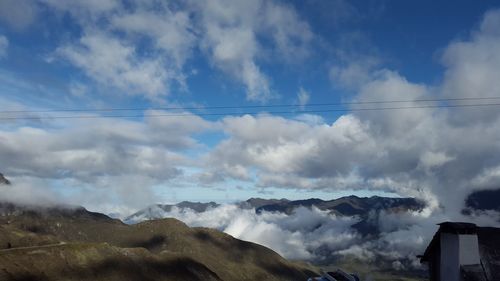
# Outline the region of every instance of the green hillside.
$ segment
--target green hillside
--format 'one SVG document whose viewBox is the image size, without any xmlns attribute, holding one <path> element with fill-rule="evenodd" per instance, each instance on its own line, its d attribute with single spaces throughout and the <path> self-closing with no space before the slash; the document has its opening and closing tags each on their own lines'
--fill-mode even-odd
<svg viewBox="0 0 500 281">
<path fill-rule="evenodd" d="M 82 208 L 70 210 L 57 208 L 36 210 L 29 208 L 20 208 L 3 204 L 0 223 L 0 280 L 307 280 L 308 277 L 316 275 L 314 267 L 290 262 L 284 259 L 272 250 L 256 244 L 239 240 L 216 230 L 203 228 L 191 228 L 176 219 L 166 219 L 149 221 L 134 225 L 127 225 L 98 213 L 89 212 Z"/>
</svg>

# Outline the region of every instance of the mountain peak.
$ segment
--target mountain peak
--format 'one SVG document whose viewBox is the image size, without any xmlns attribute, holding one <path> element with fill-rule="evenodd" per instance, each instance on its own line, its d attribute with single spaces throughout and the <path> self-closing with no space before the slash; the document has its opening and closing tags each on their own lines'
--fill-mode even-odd
<svg viewBox="0 0 500 281">
<path fill-rule="evenodd" d="M 9 185 L 11 184 L 9 180 L 6 178 L 4 176 L 1 172 L 0 174 L 0 185 Z"/>
</svg>

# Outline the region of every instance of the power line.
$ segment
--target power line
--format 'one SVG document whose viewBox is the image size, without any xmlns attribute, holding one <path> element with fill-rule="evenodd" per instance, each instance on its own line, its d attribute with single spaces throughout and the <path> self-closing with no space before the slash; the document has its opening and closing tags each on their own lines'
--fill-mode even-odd
<svg viewBox="0 0 500 281">
<path fill-rule="evenodd" d="M 304 105 L 298 104 L 285 104 L 263 105 L 246 105 L 224 106 L 211 106 L 189 107 L 142 107 L 120 108 L 103 108 L 89 109 L 77 108 L 59 109 L 37 110 L 8 110 L 0 111 L 0 114 L 25 113 L 46 113 L 69 112 L 102 112 L 125 111 L 165 110 L 200 110 L 223 109 L 248 109 L 275 108 L 298 107 L 302 108 L 307 107 L 334 106 L 362 105 L 371 104 L 390 104 L 399 103 L 422 102 L 441 102 L 464 101 L 498 100 L 500 100 L 500 97 L 464 97 L 462 98 L 453 98 L 431 99 L 401 100 L 375 101 L 359 101 L 347 102 L 325 103 L 313 103 Z"/>
<path fill-rule="evenodd" d="M 253 112 L 241 112 L 219 113 L 178 113 L 156 114 L 137 114 L 133 115 L 129 114 L 119 115 L 72 115 L 66 116 L 41 116 L 35 117 L 31 116 L 5 117 L 0 117 L 0 120 L 28 120 L 51 119 L 85 119 L 108 118 L 131 118 L 154 117 L 169 117 L 192 116 L 223 116 L 246 115 L 252 115 L 264 113 L 271 114 L 294 114 L 317 113 L 340 112 L 346 112 L 375 111 L 394 110 L 415 109 L 438 108 L 447 108 L 476 107 L 500 106 L 500 103 L 494 103 L 490 104 L 470 104 L 452 105 L 448 104 L 438 105 L 389 107 L 365 108 L 337 109 L 308 110 L 286 111 Z"/>
</svg>

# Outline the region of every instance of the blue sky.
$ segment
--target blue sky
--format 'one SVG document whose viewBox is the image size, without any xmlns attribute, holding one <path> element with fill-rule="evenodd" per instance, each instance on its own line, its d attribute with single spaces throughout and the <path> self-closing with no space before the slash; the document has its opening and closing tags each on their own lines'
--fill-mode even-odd
<svg viewBox="0 0 500 281">
<path fill-rule="evenodd" d="M 240 1 L 118 1 L 5 0 L 0 3 L 0 107 L 2 116 L 0 142 L 1 171 L 20 185 L 18 197 L 46 197 L 99 208 L 134 207 L 155 202 L 190 200 L 232 201 L 250 197 L 331 198 L 353 193 L 360 195 L 418 196 L 439 205 L 441 195 L 454 187 L 462 197 L 472 189 L 494 186 L 497 158 L 479 160 L 488 152 L 478 151 L 473 156 L 459 151 L 482 145 L 491 150 L 496 134 L 478 142 L 450 144 L 444 131 L 460 138 L 482 130 L 496 131 L 496 109 L 476 110 L 423 109 L 352 113 L 350 105 L 314 107 L 310 104 L 406 100 L 405 106 L 423 105 L 410 101 L 420 99 L 479 98 L 500 96 L 496 82 L 499 35 L 495 27 L 500 22 L 497 2 L 491 1 L 357 1 L 335 0 L 280 1 L 276 0 Z M 222 106 L 269 106 L 298 105 L 291 107 L 213 109 Z M 69 109 L 88 110 L 133 108 L 142 110 L 55 112 Z M 299 111 L 332 108 L 346 111 L 305 113 Z M 486 177 L 471 184 L 469 176 Z M 103 115 L 120 115 L 126 117 L 96 118 Z M 174 112 L 183 116 L 158 116 Z M 271 111 L 293 111 L 287 114 L 276 114 Z M 475 168 L 463 165 L 467 161 L 476 164 Z M 172 107 L 179 110 L 147 110 Z M 457 168 L 464 176 L 456 177 Z M 62 119 L 55 117 L 87 117 Z"/>
</svg>

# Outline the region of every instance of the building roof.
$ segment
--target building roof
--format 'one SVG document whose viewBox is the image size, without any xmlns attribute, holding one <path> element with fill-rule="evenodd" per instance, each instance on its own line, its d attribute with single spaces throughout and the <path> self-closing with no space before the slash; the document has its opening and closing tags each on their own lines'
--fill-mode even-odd
<svg viewBox="0 0 500 281">
<path fill-rule="evenodd" d="M 444 222 L 437 225 L 441 226 L 440 227 L 439 232 L 445 233 L 462 234 L 475 234 L 478 228 L 475 224 L 471 223 L 461 222 Z"/>
<path fill-rule="evenodd" d="M 440 233 L 469 234 L 477 234 L 478 238 L 480 259 L 482 264 L 478 266 L 462 266 L 461 270 L 464 280 L 479 280 L 500 281 L 500 228 L 488 227 L 479 227 L 472 223 L 456 222 L 445 222 L 439 224 L 440 228 L 436 233 L 425 251 L 424 255 L 420 257 L 422 262 L 427 262 L 431 259 L 431 254 L 440 250 Z M 482 272 L 482 275 L 477 272 Z"/>
<path fill-rule="evenodd" d="M 478 234 L 480 257 L 482 262 L 489 280 L 500 280 L 500 228 L 486 227 L 478 227 Z"/>
</svg>

